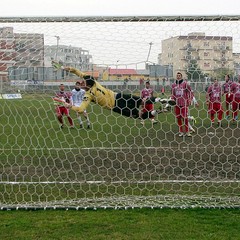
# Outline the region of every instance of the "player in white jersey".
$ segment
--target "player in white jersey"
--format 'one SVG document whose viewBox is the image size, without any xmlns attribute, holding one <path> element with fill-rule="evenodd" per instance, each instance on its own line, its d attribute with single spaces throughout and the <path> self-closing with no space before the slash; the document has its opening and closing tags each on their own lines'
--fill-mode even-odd
<svg viewBox="0 0 240 240">
<path fill-rule="evenodd" d="M 79 107 L 81 104 L 83 100 L 85 94 L 85 90 L 81 88 L 81 84 L 78 80 L 75 85 L 75 87 L 72 91 L 72 99 L 71 99 L 73 106 Z M 90 126 L 90 121 L 86 110 L 84 110 L 83 114 L 87 121 L 87 127 L 89 130 Z M 81 128 L 83 127 L 83 123 L 80 114 L 77 112 L 76 112 L 79 123 Z"/>
</svg>

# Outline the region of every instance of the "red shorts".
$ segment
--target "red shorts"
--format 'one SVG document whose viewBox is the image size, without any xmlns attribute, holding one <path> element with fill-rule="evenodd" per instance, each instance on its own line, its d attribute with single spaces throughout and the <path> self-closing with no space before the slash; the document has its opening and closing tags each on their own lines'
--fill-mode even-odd
<svg viewBox="0 0 240 240">
<path fill-rule="evenodd" d="M 150 103 L 149 104 L 145 104 L 143 110 L 141 111 L 145 112 L 149 112 L 154 110 L 154 104 Z"/>
<path fill-rule="evenodd" d="M 235 111 L 239 109 L 240 109 L 240 99 L 237 99 L 235 98 L 232 103 L 232 110 Z"/>
<path fill-rule="evenodd" d="M 222 104 L 218 102 L 209 102 L 208 110 L 210 114 L 214 114 L 220 111 L 223 111 Z"/>
<path fill-rule="evenodd" d="M 68 116 L 69 114 L 69 109 L 63 106 L 57 106 L 55 110 L 56 110 L 56 114 L 59 115 L 64 115 L 64 114 Z"/>
<path fill-rule="evenodd" d="M 228 103 L 228 104 L 232 102 L 233 100 L 233 94 L 230 93 L 229 95 L 227 92 L 226 97 L 226 103 Z"/>
<path fill-rule="evenodd" d="M 175 112 L 176 118 L 187 118 L 188 116 L 188 107 L 186 106 L 181 107 L 179 106 L 175 106 Z"/>
</svg>

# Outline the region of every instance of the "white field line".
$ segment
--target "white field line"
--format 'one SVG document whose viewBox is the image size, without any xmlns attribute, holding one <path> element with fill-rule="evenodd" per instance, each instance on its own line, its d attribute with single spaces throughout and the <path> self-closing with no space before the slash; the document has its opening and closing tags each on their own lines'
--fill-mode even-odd
<svg viewBox="0 0 240 240">
<path fill-rule="evenodd" d="M 114 184 L 143 184 L 170 183 L 219 183 L 240 183 L 240 180 L 156 180 L 154 181 L 45 181 L 39 182 L 15 181 L 1 181 L 0 184 L 18 185 L 21 184 L 67 184 L 105 184 L 109 185 Z"/>
<path fill-rule="evenodd" d="M 49 151 L 56 150 L 54 151 L 65 150 L 104 150 L 108 151 L 113 150 L 145 150 L 163 150 L 167 149 L 170 150 L 175 149 L 173 150 L 178 150 L 185 149 L 183 150 L 190 149 L 188 150 L 195 149 L 203 149 L 210 148 L 211 150 L 216 149 L 234 149 L 238 151 L 240 151 L 240 147 L 239 149 L 236 149 L 236 146 L 228 146 L 214 147 L 210 145 L 211 146 L 188 146 L 168 147 L 162 146 L 158 147 L 93 147 L 89 148 L 85 147 L 73 148 L 0 148 L 0 151 L 47 151 L 45 150 Z"/>
</svg>

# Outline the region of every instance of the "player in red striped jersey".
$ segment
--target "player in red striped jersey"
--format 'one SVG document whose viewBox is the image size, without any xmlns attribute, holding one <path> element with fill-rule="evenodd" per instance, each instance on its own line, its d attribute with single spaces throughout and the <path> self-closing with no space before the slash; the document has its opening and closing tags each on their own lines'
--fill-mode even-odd
<svg viewBox="0 0 240 240">
<path fill-rule="evenodd" d="M 231 86 L 231 91 L 233 98 L 232 104 L 233 118 L 233 122 L 237 120 L 238 118 L 238 112 L 240 108 L 240 77 L 238 80 L 238 83 L 234 82 Z"/>
<path fill-rule="evenodd" d="M 221 126 L 221 124 L 223 113 L 223 109 L 221 101 L 222 93 L 222 88 L 220 84 L 216 78 L 214 81 L 208 88 L 206 96 L 206 102 L 208 106 L 208 112 L 209 112 L 212 125 L 212 127 L 215 121 L 215 114 L 217 114 L 218 122 L 217 121 L 218 126 Z"/>
<path fill-rule="evenodd" d="M 144 99 L 149 99 L 153 97 L 153 92 L 154 92 L 152 88 L 150 86 L 150 81 L 146 81 L 145 86 L 145 87 L 146 88 L 142 89 L 141 94 L 141 98 Z M 149 102 L 144 102 L 143 104 L 142 113 L 149 112 L 153 111 L 154 109 L 154 104 L 152 102 L 148 103 Z M 151 116 L 150 118 L 152 123 L 154 124 L 158 122 L 154 119 L 154 116 Z M 144 124 L 144 120 L 141 120 L 141 123 Z"/>
<path fill-rule="evenodd" d="M 74 127 L 72 118 L 70 117 L 69 113 L 69 109 L 62 105 L 57 105 L 55 109 L 58 121 L 60 122 L 62 129 L 64 126 L 63 119 L 63 115 L 66 115 L 69 123 L 72 128 Z M 56 93 L 56 97 L 62 100 L 66 100 L 64 101 L 70 103 L 71 95 L 71 93 L 69 92 L 65 92 L 65 88 L 64 84 L 60 84 L 59 87 L 59 92 Z"/>
<path fill-rule="evenodd" d="M 172 94 L 171 98 L 176 101 L 175 111 L 176 119 L 177 117 L 177 122 L 179 129 L 179 136 L 183 136 L 184 135 L 183 126 L 183 121 L 185 128 L 185 132 L 187 136 L 191 137 L 191 133 L 189 131 L 189 122 L 188 118 L 189 106 L 191 102 L 193 97 L 192 94 L 192 90 L 190 86 L 182 77 L 182 73 L 178 72 L 176 76 L 176 82 L 172 84 Z"/>
<path fill-rule="evenodd" d="M 225 103 L 226 109 L 226 119 L 229 120 L 230 116 L 230 107 L 232 103 L 233 99 L 233 94 L 231 92 L 231 86 L 233 83 L 234 82 L 230 79 L 230 75 L 228 74 L 226 75 L 225 76 L 225 83 L 223 85 L 223 93 L 227 96 L 225 97 L 226 101 Z"/>
</svg>

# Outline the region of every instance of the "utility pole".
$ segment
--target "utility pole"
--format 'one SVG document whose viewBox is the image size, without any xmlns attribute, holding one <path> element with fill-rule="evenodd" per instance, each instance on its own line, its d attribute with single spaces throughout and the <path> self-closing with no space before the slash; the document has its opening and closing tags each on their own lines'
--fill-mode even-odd
<svg viewBox="0 0 240 240">
<path fill-rule="evenodd" d="M 121 60 L 117 60 L 116 63 L 116 80 L 118 80 L 118 62 Z"/>
<path fill-rule="evenodd" d="M 151 50 L 153 43 L 154 42 L 150 42 L 149 45 L 149 50 L 146 62 L 148 62 L 151 51 Z"/>
<path fill-rule="evenodd" d="M 60 37 L 58 36 L 53 36 L 56 37 L 57 42 L 57 46 L 55 56 L 55 60 L 57 61 L 58 54 L 59 44 Z"/>
</svg>

